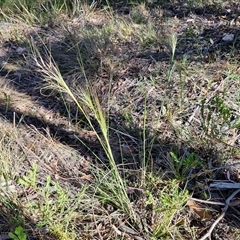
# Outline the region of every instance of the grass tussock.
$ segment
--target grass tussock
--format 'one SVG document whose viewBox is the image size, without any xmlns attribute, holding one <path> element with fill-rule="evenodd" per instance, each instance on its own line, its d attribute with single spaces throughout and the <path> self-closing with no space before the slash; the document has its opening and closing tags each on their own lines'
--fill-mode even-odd
<svg viewBox="0 0 240 240">
<path fill-rule="evenodd" d="M 142 2 L 134 1 L 49 1 L 5 1 L 0 2 L 0 16 L 2 20 L 0 31 L 1 84 L 0 97 L 0 226 L 0 237 L 8 235 L 12 239 L 199 239 L 208 231 L 209 223 L 213 224 L 228 193 L 220 189 L 212 189 L 208 186 L 213 180 L 238 182 L 239 136 L 240 117 L 239 112 L 239 82 L 238 51 L 239 41 L 236 29 L 227 23 L 238 24 L 238 19 L 233 11 L 221 20 L 223 26 L 233 34 L 233 41 L 225 41 L 226 35 L 220 36 L 221 26 L 216 29 L 224 10 L 221 4 L 188 1 L 183 4 L 179 1 Z M 237 239 L 239 225 L 235 210 L 231 209 L 212 234 L 213 238 Z M 210 15 L 213 19 L 212 23 L 205 19 Z M 231 3 L 232 11 L 238 3 Z"/>
</svg>

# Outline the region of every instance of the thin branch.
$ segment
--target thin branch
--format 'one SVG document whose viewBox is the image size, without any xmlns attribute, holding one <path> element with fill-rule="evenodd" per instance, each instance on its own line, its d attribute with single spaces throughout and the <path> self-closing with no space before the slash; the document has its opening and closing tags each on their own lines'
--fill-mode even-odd
<svg viewBox="0 0 240 240">
<path fill-rule="evenodd" d="M 204 240 L 208 238 L 211 239 L 211 234 L 214 229 L 216 226 L 221 220 L 225 215 L 227 210 L 228 210 L 228 209 L 230 202 L 235 196 L 237 194 L 240 192 L 240 189 L 238 189 L 235 191 L 226 199 L 225 206 L 221 214 L 215 221 L 209 230 L 200 240 Z"/>
<path fill-rule="evenodd" d="M 195 198 L 191 198 L 189 199 L 197 202 L 209 204 L 216 205 L 225 205 L 225 203 L 220 202 L 216 202 L 207 200 L 203 200 Z"/>
</svg>

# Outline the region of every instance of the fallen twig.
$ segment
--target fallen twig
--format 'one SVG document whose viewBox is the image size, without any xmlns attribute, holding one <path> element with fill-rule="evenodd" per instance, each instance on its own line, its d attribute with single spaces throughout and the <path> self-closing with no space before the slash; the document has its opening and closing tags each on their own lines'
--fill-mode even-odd
<svg viewBox="0 0 240 240">
<path fill-rule="evenodd" d="M 208 238 L 211 239 L 211 234 L 213 230 L 220 221 L 225 215 L 228 208 L 231 200 L 235 197 L 236 194 L 240 192 L 240 189 L 238 189 L 235 191 L 226 199 L 225 206 L 221 214 L 215 221 L 209 230 L 200 240 L 204 240 Z"/>
<path fill-rule="evenodd" d="M 214 205 L 221 205 L 225 206 L 225 203 L 221 202 L 217 202 L 208 200 L 204 200 L 195 198 L 189 198 L 189 200 L 192 200 L 197 202 L 209 204 Z M 233 207 L 239 205 L 240 205 L 240 199 L 236 199 L 235 201 L 230 203 L 229 206 Z"/>
<path fill-rule="evenodd" d="M 203 200 L 195 198 L 191 198 L 189 199 L 197 202 L 199 202 L 208 204 L 217 205 L 225 205 L 225 203 L 220 202 L 216 202 L 207 200 Z"/>
<path fill-rule="evenodd" d="M 229 182 L 214 182 L 210 184 L 210 188 L 221 189 L 240 189 L 240 183 L 231 182 L 227 181 Z"/>
</svg>

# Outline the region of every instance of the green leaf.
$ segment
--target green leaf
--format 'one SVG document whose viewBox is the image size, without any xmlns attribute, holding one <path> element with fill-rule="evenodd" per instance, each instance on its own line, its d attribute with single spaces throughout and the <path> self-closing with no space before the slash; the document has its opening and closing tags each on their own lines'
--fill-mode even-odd
<svg viewBox="0 0 240 240">
<path fill-rule="evenodd" d="M 10 232 L 9 234 L 8 232 L 8 236 L 12 239 L 15 240 L 19 240 L 19 238 L 14 234 Z"/>
<path fill-rule="evenodd" d="M 8 235 L 11 239 L 16 240 L 26 240 L 27 238 L 27 237 L 26 233 L 25 233 L 23 228 L 21 226 L 17 226 L 19 227 L 16 227 L 14 233 L 10 232 Z"/>
</svg>

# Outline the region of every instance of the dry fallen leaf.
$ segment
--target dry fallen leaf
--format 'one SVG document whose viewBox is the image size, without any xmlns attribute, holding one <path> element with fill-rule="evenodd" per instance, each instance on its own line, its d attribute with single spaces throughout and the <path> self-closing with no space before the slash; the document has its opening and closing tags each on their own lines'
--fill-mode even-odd
<svg viewBox="0 0 240 240">
<path fill-rule="evenodd" d="M 80 177 L 81 180 L 85 180 L 89 181 L 93 179 L 94 179 L 93 175 L 89 174 L 86 174 Z"/>
<path fill-rule="evenodd" d="M 188 207 L 189 205 L 190 210 L 198 214 L 202 219 L 206 219 L 211 220 L 212 218 L 212 217 L 207 211 L 207 209 L 198 204 L 194 201 L 192 200 L 188 200 L 187 203 Z"/>
</svg>

